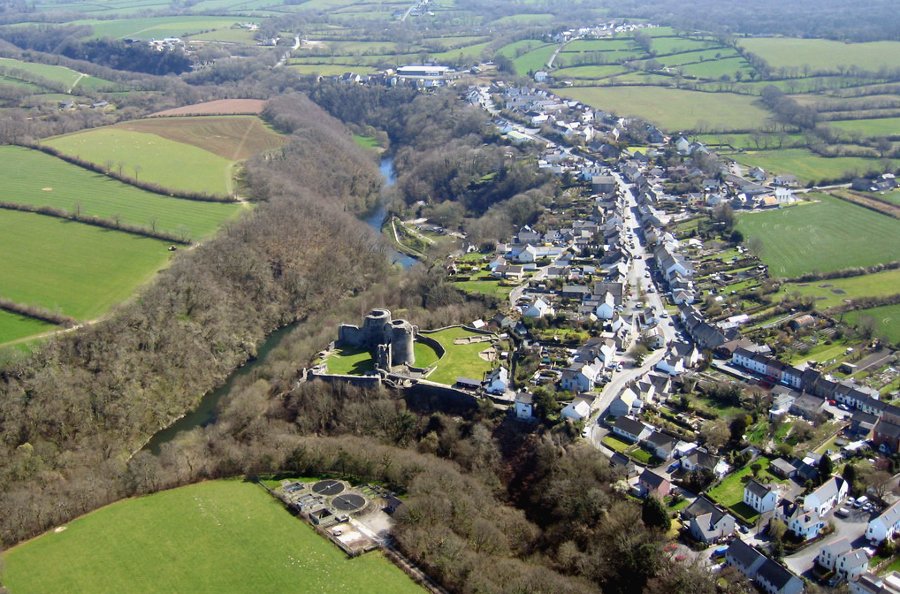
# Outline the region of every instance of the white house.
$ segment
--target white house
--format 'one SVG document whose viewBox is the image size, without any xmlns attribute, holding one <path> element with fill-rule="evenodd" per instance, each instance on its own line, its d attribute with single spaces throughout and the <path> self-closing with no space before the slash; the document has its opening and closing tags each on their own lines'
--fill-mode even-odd
<svg viewBox="0 0 900 594">
<path fill-rule="evenodd" d="M 591 411 L 590 401 L 582 398 L 576 398 L 572 402 L 562 409 L 561 414 L 562 417 L 576 421 L 582 420 L 588 417 Z"/>
<path fill-rule="evenodd" d="M 825 522 L 816 511 L 807 511 L 801 506 L 785 502 L 784 506 L 778 510 L 781 518 L 786 524 L 789 530 L 798 537 L 807 540 L 814 538 L 819 535 L 821 531 L 826 526 Z"/>
<path fill-rule="evenodd" d="M 596 307 L 595 314 L 598 319 L 607 320 L 611 320 L 615 312 L 615 297 L 611 292 L 607 292 L 601 300 L 599 305 Z"/>
<path fill-rule="evenodd" d="M 576 392 L 587 392 L 593 389 L 600 371 L 590 364 L 577 363 L 562 372 L 561 389 Z"/>
<path fill-rule="evenodd" d="M 521 392 L 516 395 L 514 407 L 516 418 L 523 420 L 530 420 L 534 419 L 534 415 L 533 396 L 529 393 Z"/>
<path fill-rule="evenodd" d="M 609 408 L 609 414 L 617 417 L 626 416 L 632 413 L 634 408 L 641 409 L 641 401 L 631 388 L 626 388 L 612 403 Z"/>
<path fill-rule="evenodd" d="M 552 307 L 546 302 L 542 298 L 538 298 L 529 306 L 523 311 L 523 316 L 531 318 L 541 318 L 547 315 L 553 315 L 554 311 Z"/>
<path fill-rule="evenodd" d="M 871 520 L 868 525 L 865 536 L 873 544 L 879 544 L 886 539 L 891 538 L 900 530 L 900 501 L 893 504 L 877 517 Z"/>
<path fill-rule="evenodd" d="M 845 552 L 837 557 L 835 565 L 835 571 L 842 579 L 851 580 L 861 575 L 868 569 L 869 559 L 864 550 L 860 549 L 855 549 Z"/>
<path fill-rule="evenodd" d="M 745 486 L 743 496 L 743 502 L 760 514 L 768 512 L 774 511 L 777 505 L 778 499 L 778 494 L 776 490 L 770 486 L 763 484 L 752 478 Z"/>
<path fill-rule="evenodd" d="M 614 343 L 610 342 L 602 345 L 599 350 L 597 358 L 602 363 L 604 368 L 613 368 L 616 364 L 616 348 Z"/>
<path fill-rule="evenodd" d="M 819 487 L 804 498 L 803 509 L 808 512 L 815 511 L 820 517 L 824 517 L 829 511 L 841 503 L 848 495 L 848 483 L 842 478 L 833 476 L 827 480 Z"/>
<path fill-rule="evenodd" d="M 485 390 L 491 394 L 504 394 L 507 390 L 509 386 L 509 374 L 507 369 L 501 366 L 494 369 L 490 372 L 488 374 L 485 381 Z"/>
<path fill-rule="evenodd" d="M 687 472 L 699 470 L 706 470 L 712 473 L 719 478 L 723 477 L 727 473 L 730 468 L 726 461 L 722 458 L 709 453 L 705 448 L 695 448 L 681 458 L 681 468 Z"/>
<path fill-rule="evenodd" d="M 841 538 L 823 546 L 816 558 L 816 563 L 822 567 L 830 571 L 835 569 L 835 565 L 838 557 L 843 554 L 852 550 L 852 546 L 847 538 Z"/>
<path fill-rule="evenodd" d="M 669 351 L 666 356 L 656 364 L 655 368 L 672 376 L 681 375 L 684 371 L 684 366 L 683 359 L 673 352 Z"/>
</svg>

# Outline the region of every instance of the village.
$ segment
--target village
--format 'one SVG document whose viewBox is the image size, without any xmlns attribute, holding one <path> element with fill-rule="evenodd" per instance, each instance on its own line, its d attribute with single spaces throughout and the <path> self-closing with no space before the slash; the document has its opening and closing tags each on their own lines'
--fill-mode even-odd
<svg viewBox="0 0 900 594">
<path fill-rule="evenodd" d="M 883 400 L 877 389 L 818 370 L 816 363 L 790 365 L 776 357 L 767 342 L 749 339 L 742 330 L 753 318 L 739 312 L 721 285 L 767 281 L 767 267 L 734 235 L 732 213 L 777 208 L 804 199 L 796 177 L 741 168 L 682 136 L 669 137 L 650 124 L 598 111 L 537 88 L 509 86 L 499 81 L 488 87 L 469 87 L 464 100 L 489 112 L 498 133 L 511 144 L 531 143 L 541 152 L 537 166 L 572 187 L 565 202 L 486 253 L 471 247 L 445 265 L 452 281 L 490 283 L 503 295 L 495 316 L 457 329 L 456 342 L 440 344 L 403 320 L 390 320 L 390 312 L 372 311 L 361 328 L 342 326 L 337 346 L 368 341 L 367 350 L 377 349 L 376 364 L 364 368 L 367 379 L 386 377 L 393 385 L 430 384 L 491 401 L 524 423 L 571 423 L 620 470 L 622 491 L 629 497 L 658 499 L 674 519 L 672 531 L 680 555 L 709 564 L 712 572 L 731 565 L 767 592 L 791 594 L 805 590 L 805 580 L 833 586 L 848 580 L 852 593 L 899 591 L 899 576 L 877 577 L 877 560 L 892 558 L 892 539 L 900 527 L 900 501 L 893 495 L 889 456 L 900 451 L 900 408 Z M 481 377 L 467 375 L 462 367 L 436 374 L 446 351 L 474 339 L 483 362 Z M 408 67 L 412 84 L 446 84 L 447 69 Z M 821 322 L 807 312 L 791 311 L 777 320 L 782 327 L 797 332 Z M 687 235 L 678 228 L 700 212 L 709 213 L 709 233 Z M 893 361 L 894 352 L 874 344 L 863 361 Z M 437 358 L 416 362 L 421 337 L 436 349 Z M 894 187 L 892 175 L 853 183 Z M 417 233 L 435 230 L 433 222 L 412 221 Z M 640 142 L 642 148 L 622 150 L 623 141 Z M 322 364 L 318 376 L 334 377 Z M 366 330 L 375 317 L 377 330 Z"/>
</svg>

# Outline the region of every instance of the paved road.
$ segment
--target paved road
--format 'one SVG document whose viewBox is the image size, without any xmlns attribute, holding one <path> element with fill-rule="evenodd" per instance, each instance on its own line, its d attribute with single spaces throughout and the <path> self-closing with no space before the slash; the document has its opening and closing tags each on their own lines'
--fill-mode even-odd
<svg viewBox="0 0 900 594">
<path fill-rule="evenodd" d="M 629 186 L 617 172 L 612 172 L 621 192 L 625 197 L 627 204 L 624 220 L 624 231 L 631 231 L 634 237 L 632 254 L 641 258 L 633 259 L 627 280 L 632 286 L 632 295 L 637 295 L 636 288 L 652 286 L 652 280 L 643 275 L 649 270 L 646 261 L 646 247 L 643 242 L 643 236 L 637 232 L 639 225 L 636 218 L 637 204 Z M 589 424 L 592 441 L 597 442 L 593 437 L 599 434 L 592 429 L 598 418 L 603 416 L 611 403 L 625 387 L 630 382 L 639 378 L 651 370 L 665 355 L 667 349 L 663 348 L 650 353 L 639 367 L 627 368 L 620 372 L 614 372 L 612 380 L 603 387 L 596 408 L 597 412 L 591 417 Z M 644 300 L 658 311 L 665 311 L 664 305 L 658 291 L 654 287 L 654 292 L 645 294 Z M 660 326 L 666 342 L 676 339 L 676 331 L 670 319 L 665 319 Z"/>
</svg>

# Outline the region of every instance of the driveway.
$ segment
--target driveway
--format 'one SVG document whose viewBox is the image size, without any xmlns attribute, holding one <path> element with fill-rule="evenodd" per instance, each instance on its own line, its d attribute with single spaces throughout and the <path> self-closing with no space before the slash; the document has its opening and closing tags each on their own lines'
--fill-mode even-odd
<svg viewBox="0 0 900 594">
<path fill-rule="evenodd" d="M 811 570 L 814 564 L 814 560 L 824 545 L 832 543 L 842 538 L 847 538 L 854 547 L 861 547 L 867 544 L 864 537 L 867 526 L 872 514 L 855 509 L 849 508 L 852 510 L 849 517 L 842 519 L 829 514 L 829 520 L 835 525 L 835 530 L 832 534 L 796 553 L 785 557 L 784 562 L 789 569 L 799 575 L 803 575 Z"/>
</svg>

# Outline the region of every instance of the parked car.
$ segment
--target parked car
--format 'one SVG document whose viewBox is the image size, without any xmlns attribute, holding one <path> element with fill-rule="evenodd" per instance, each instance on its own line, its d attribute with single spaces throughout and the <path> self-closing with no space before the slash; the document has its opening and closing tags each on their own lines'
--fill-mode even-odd
<svg viewBox="0 0 900 594">
<path fill-rule="evenodd" d="M 835 516 L 842 518 L 849 516 L 850 512 L 846 507 L 841 507 L 835 512 Z"/>
</svg>

